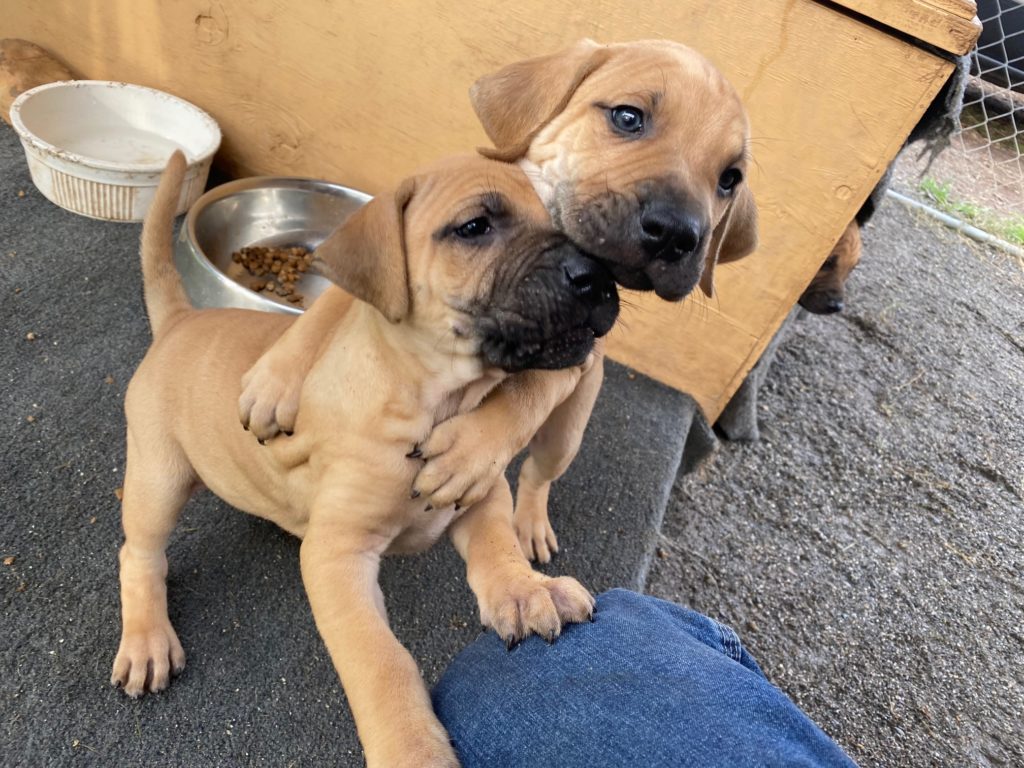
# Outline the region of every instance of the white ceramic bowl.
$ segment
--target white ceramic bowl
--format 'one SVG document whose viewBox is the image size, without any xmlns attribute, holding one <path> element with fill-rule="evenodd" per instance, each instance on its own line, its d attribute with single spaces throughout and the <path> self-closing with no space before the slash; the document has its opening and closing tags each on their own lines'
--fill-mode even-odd
<svg viewBox="0 0 1024 768">
<path fill-rule="evenodd" d="M 94 218 L 117 221 L 142 221 L 172 150 L 181 148 L 190 162 L 177 212 L 184 213 L 203 192 L 213 157 L 221 141 L 221 132 L 215 120 L 193 104 L 166 93 L 142 86 L 106 81 L 79 80 L 50 83 L 26 91 L 17 98 L 10 109 L 12 123 L 21 138 L 33 181 L 44 196 L 61 207 Z"/>
</svg>

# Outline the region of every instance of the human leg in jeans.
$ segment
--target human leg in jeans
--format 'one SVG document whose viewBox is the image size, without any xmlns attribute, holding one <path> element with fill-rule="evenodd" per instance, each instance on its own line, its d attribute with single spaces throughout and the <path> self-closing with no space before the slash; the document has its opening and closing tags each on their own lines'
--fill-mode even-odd
<svg viewBox="0 0 1024 768">
<path fill-rule="evenodd" d="M 484 634 L 457 656 L 433 692 L 434 709 L 452 737 L 464 767 L 647 768 L 789 766 L 854 766 L 852 760 L 777 688 L 768 681 L 732 630 L 705 616 L 668 602 L 621 589 L 599 595 L 593 624 L 569 625 L 552 646 L 533 636 L 509 652 L 493 632 Z"/>
</svg>

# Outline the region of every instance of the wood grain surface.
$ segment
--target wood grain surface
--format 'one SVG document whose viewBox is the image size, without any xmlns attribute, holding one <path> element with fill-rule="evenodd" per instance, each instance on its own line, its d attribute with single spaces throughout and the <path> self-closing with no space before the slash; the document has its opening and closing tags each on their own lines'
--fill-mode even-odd
<svg viewBox="0 0 1024 768">
<path fill-rule="evenodd" d="M 487 144 L 466 97 L 474 79 L 511 61 L 555 50 L 585 36 L 606 42 L 663 36 L 689 44 L 706 53 L 736 86 L 752 114 L 754 166 L 751 182 L 762 215 L 762 246 L 754 256 L 719 269 L 716 298 L 693 297 L 680 304 L 666 304 L 649 295 L 632 295 L 609 345 L 614 358 L 694 396 L 710 419 L 716 418 L 951 71 L 952 64 L 833 7 L 810 0 L 648 0 L 645 4 L 592 0 L 558 4 L 542 0 L 455 2 L 426 1 L 246 0 L 8 0 L 0 27 L 0 35 L 26 38 L 47 47 L 87 77 L 130 81 L 173 92 L 203 107 L 218 120 L 226 136 L 219 160 L 231 173 L 303 175 L 330 179 L 376 193 L 429 159 Z M 956 6 L 956 0 L 933 0 L 928 6 Z M 864 12 L 872 2 L 846 2 Z"/>
<path fill-rule="evenodd" d="M 976 3 L 971 0 L 833 0 L 836 4 L 847 8 L 903 33 L 935 46 L 944 51 L 957 55 L 964 55 L 973 47 L 981 31 L 982 26 L 976 15 Z"/>
</svg>

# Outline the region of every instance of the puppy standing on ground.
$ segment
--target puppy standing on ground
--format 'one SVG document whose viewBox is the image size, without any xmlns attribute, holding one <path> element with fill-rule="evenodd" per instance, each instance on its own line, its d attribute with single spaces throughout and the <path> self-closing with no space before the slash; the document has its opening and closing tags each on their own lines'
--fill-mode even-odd
<svg viewBox="0 0 1024 768">
<path fill-rule="evenodd" d="M 447 530 L 467 565 L 467 578 L 479 602 L 482 619 L 510 643 L 534 631 L 553 640 L 564 623 L 587 619 L 593 598 L 575 580 L 536 574 L 521 553 L 512 524 L 512 502 L 507 482 L 497 482 L 472 508 L 438 507 L 408 494 L 419 463 L 407 456 L 438 422 L 475 405 L 506 372 L 541 367 L 579 366 L 617 317 L 618 297 L 607 270 L 575 249 L 553 226 L 525 176 L 517 167 L 476 157 L 452 159 L 410 179 L 366 205 L 316 251 L 328 274 L 354 298 L 343 320 L 323 340 L 302 387 L 295 436 L 261 447 L 238 427 L 233 413 L 242 374 L 294 321 L 281 315 L 237 310 L 191 310 L 171 260 L 171 225 L 186 162 L 179 152 L 172 157 L 144 226 L 142 248 L 145 299 L 155 339 L 126 392 L 127 458 L 123 504 L 125 542 L 120 555 L 123 632 L 111 679 L 134 696 L 164 688 L 186 659 L 167 614 L 165 545 L 190 492 L 204 485 L 238 508 L 270 520 L 301 538 L 300 567 L 315 619 L 343 683 L 371 767 L 457 765 L 446 734 L 435 716 L 414 660 L 390 632 L 377 578 L 380 556 L 423 550 Z"/>
<path fill-rule="evenodd" d="M 558 227 L 578 245 L 604 262 L 621 286 L 652 291 L 666 300 L 679 301 L 700 284 L 706 295 L 712 296 L 714 264 L 738 259 L 753 251 L 757 242 L 757 217 L 753 198 L 744 180 L 749 160 L 749 127 L 745 111 L 734 89 L 708 60 L 688 47 L 665 40 L 602 45 L 586 40 L 558 53 L 513 64 L 475 83 L 471 92 L 472 103 L 495 148 L 484 153 L 522 165 Z M 426 462 L 413 487 L 436 505 L 473 502 L 487 491 L 519 451 L 530 445 L 519 479 L 515 518 L 520 543 L 527 556 L 545 563 L 559 547 L 547 515 L 548 490 L 574 459 L 603 378 L 603 349 L 599 342 L 592 365 L 581 378 L 576 371 L 528 372 L 507 379 L 476 409 L 439 425 L 420 449 Z M 239 406 L 242 420 L 263 440 L 294 427 L 299 391 L 320 340 L 346 311 L 342 292 L 329 289 L 245 376 Z"/>
</svg>

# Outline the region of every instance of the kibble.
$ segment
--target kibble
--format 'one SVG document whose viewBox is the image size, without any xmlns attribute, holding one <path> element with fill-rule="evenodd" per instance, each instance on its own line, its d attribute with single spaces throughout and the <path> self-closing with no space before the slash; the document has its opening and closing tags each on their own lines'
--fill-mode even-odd
<svg viewBox="0 0 1024 768">
<path fill-rule="evenodd" d="M 249 283 L 250 289 L 258 293 L 273 294 L 293 303 L 301 303 L 305 297 L 295 288 L 295 284 L 300 278 L 301 274 L 306 272 L 312 264 L 312 255 L 306 248 L 300 247 L 281 248 L 275 247 L 252 246 L 243 248 L 232 254 L 232 260 L 243 267 L 254 277 L 272 276 L 276 279 L 254 280 Z"/>
</svg>

